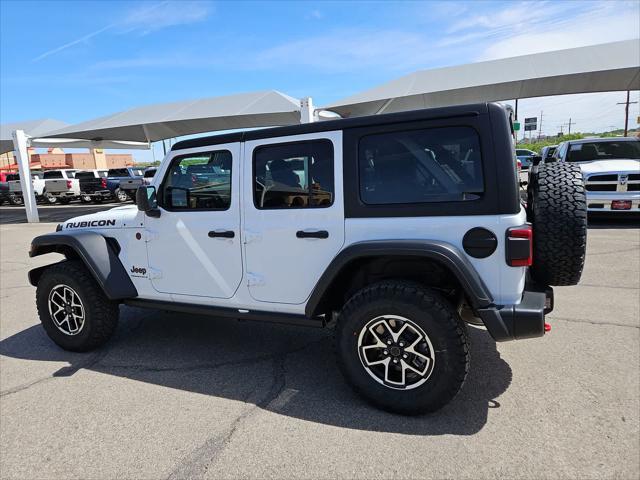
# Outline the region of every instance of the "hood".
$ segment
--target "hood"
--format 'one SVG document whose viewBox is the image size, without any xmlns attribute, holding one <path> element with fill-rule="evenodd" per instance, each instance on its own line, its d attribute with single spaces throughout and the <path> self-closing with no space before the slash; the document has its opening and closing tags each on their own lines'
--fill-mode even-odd
<svg viewBox="0 0 640 480">
<path fill-rule="evenodd" d="M 589 174 L 607 172 L 634 173 L 640 173 L 640 160 L 628 159 L 616 159 L 614 160 L 603 160 L 581 163 L 580 164 L 583 174 Z"/>
<path fill-rule="evenodd" d="M 98 228 L 102 229 L 109 228 L 131 228 L 140 227 L 143 222 L 142 217 L 143 213 L 138 210 L 136 205 L 129 205 L 114 208 L 104 211 L 72 218 L 61 223 L 62 230 L 73 229 L 93 229 Z"/>
</svg>

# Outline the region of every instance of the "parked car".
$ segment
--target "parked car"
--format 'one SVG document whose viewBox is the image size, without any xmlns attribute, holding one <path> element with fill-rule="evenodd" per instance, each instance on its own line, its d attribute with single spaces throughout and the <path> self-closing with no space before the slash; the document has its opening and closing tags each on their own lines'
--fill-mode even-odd
<svg viewBox="0 0 640 480">
<path fill-rule="evenodd" d="M 525 170 L 529 169 L 531 165 L 531 157 L 532 157 L 538 154 L 533 151 L 526 149 L 516 149 L 516 156 L 521 162 L 522 169 Z"/>
<path fill-rule="evenodd" d="M 587 196 L 588 212 L 640 213 L 640 139 L 636 137 L 615 137 L 611 138 L 583 139 L 567 141 L 560 144 L 550 160 L 561 162 L 578 164 L 583 172 Z"/>
<path fill-rule="evenodd" d="M 143 169 L 138 167 L 128 167 L 124 168 L 110 169 L 108 171 L 107 183 L 107 187 L 115 199 L 120 202 L 124 202 L 128 200 L 134 200 L 137 188 L 143 184 Z"/>
<path fill-rule="evenodd" d="M 521 204 L 508 114 L 500 104 L 475 104 L 254 130 L 186 140 L 173 145 L 150 185 L 138 188 L 136 204 L 73 218 L 59 225 L 56 232 L 33 238 L 30 256 L 61 251 L 68 259 L 29 271 L 41 322 L 50 338 L 63 349 L 85 352 L 102 346 L 116 330 L 120 304 L 205 315 L 315 326 L 332 325 L 339 368 L 357 393 L 378 407 L 408 415 L 440 409 L 457 394 L 470 368 L 469 339 L 463 317 L 484 325 L 496 341 L 541 337 L 549 329 L 544 316 L 553 310 L 553 285 L 574 285 L 580 280 L 586 249 L 586 207 L 580 167 L 569 163 L 542 164 L 535 184 L 528 187 L 535 208 L 528 214 Z"/>
<path fill-rule="evenodd" d="M 80 190 L 79 181 L 75 177 L 77 170 L 73 169 L 60 169 L 56 170 L 50 170 L 44 171 L 43 175 L 44 183 L 43 196 L 46 202 L 51 204 L 59 202 L 59 203 L 66 204 L 72 200 L 80 196 Z"/>
<path fill-rule="evenodd" d="M 107 187 L 107 179 L 108 171 L 95 169 L 96 170 L 90 170 L 80 171 L 75 174 L 75 178 L 79 180 L 80 194 L 80 200 L 84 203 L 88 203 L 92 201 L 98 203 L 111 198 L 111 192 Z"/>
</svg>

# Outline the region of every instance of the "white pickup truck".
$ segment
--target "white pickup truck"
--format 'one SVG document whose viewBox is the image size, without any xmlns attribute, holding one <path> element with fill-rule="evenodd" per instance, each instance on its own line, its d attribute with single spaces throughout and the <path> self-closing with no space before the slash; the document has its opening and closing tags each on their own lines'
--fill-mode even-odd
<svg viewBox="0 0 640 480">
<path fill-rule="evenodd" d="M 75 174 L 78 170 L 64 169 L 54 170 L 45 171 L 43 175 L 45 183 L 42 195 L 47 203 L 53 204 L 59 202 L 65 204 L 70 202 L 71 200 L 80 196 L 80 189 L 79 180 L 75 178 Z"/>
<path fill-rule="evenodd" d="M 7 190 L 9 202 L 15 205 L 22 205 L 24 202 L 21 183 L 20 182 L 19 174 L 13 174 L 7 175 Z M 45 183 L 42 172 L 33 172 L 31 175 L 34 192 L 37 199 L 42 199 Z"/>
</svg>

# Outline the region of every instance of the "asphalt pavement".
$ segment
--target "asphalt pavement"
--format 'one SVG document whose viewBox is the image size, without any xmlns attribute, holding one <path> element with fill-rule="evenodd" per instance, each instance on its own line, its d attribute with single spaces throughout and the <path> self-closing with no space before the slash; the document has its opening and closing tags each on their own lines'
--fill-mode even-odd
<svg viewBox="0 0 640 480">
<path fill-rule="evenodd" d="M 114 338 L 105 348 L 89 354 L 73 354 L 59 349 L 46 336 L 35 313 L 34 290 L 27 282 L 28 269 L 51 262 L 54 256 L 30 259 L 27 254 L 31 237 L 54 230 L 55 224 L 7 224 L 0 226 L 0 471 L 1 479 L 230 478 L 380 478 L 465 479 L 598 478 L 637 479 L 640 475 L 640 231 L 634 223 L 599 222 L 589 229 L 588 257 L 581 286 L 556 288 L 556 309 L 549 317 L 553 330 L 543 338 L 497 344 L 482 329 L 470 328 L 472 365 L 465 386 L 453 402 L 435 414 L 410 418 L 381 412 L 361 401 L 344 382 L 332 357 L 330 331 L 218 319 L 121 307 L 121 322 Z"/>
</svg>

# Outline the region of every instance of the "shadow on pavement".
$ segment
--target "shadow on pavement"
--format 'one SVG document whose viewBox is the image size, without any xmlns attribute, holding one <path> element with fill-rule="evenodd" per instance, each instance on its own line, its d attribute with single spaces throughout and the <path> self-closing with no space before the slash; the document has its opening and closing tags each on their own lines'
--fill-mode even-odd
<svg viewBox="0 0 640 480">
<path fill-rule="evenodd" d="M 340 374 L 333 357 L 330 330 L 224 320 L 121 307 L 121 322 L 115 337 L 101 350 L 85 354 L 66 352 L 51 342 L 39 324 L 0 341 L 0 354 L 17 359 L 66 362 L 70 364 L 53 373 L 54 377 L 70 376 L 83 369 L 196 393 L 252 403 L 260 408 L 280 414 L 318 423 L 353 429 L 421 435 L 439 435 L 444 434 L 471 435 L 481 430 L 487 421 L 488 409 L 501 407 L 496 399 L 509 387 L 513 372 L 497 351 L 494 340 L 485 332 L 470 327 L 471 355 L 471 368 L 462 391 L 448 406 L 436 413 L 419 417 L 406 417 L 383 412 L 371 407 L 353 393 Z"/>
<path fill-rule="evenodd" d="M 640 214 L 630 213 L 617 213 L 609 214 L 589 213 L 588 218 L 588 229 L 629 229 L 640 228 Z"/>
<path fill-rule="evenodd" d="M 54 206 L 38 206 L 38 213 L 40 222 L 47 223 L 56 223 L 63 222 L 71 218 L 94 213 L 125 205 L 134 205 L 128 202 L 126 203 L 109 203 L 89 205 L 77 204 Z M 0 207 L 0 224 L 12 224 L 27 223 L 25 208 L 22 206 L 12 206 L 10 207 Z"/>
</svg>

